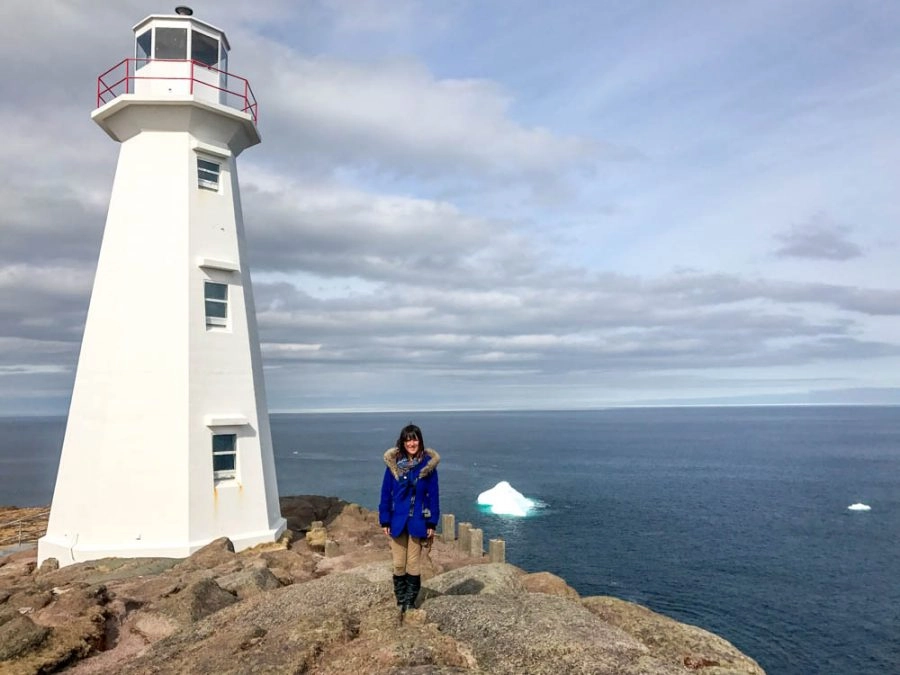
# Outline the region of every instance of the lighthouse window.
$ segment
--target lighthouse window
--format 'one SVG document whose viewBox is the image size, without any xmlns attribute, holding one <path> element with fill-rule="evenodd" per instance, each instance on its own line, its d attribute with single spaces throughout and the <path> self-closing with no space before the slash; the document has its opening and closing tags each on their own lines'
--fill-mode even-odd
<svg viewBox="0 0 900 675">
<path fill-rule="evenodd" d="M 148 30 L 136 37 L 136 46 L 135 55 L 137 60 L 136 67 L 138 69 L 144 66 L 150 58 L 151 52 L 151 31 Z"/>
<path fill-rule="evenodd" d="M 212 439 L 213 471 L 214 479 L 223 479 L 234 478 L 236 474 L 236 434 L 213 434 Z"/>
<path fill-rule="evenodd" d="M 192 60 L 214 67 L 218 64 L 218 57 L 219 45 L 218 40 L 196 31 L 192 31 L 191 42 L 191 56 Z"/>
<path fill-rule="evenodd" d="M 227 284 L 205 281 L 205 302 L 206 326 L 227 326 L 228 285 Z"/>
<path fill-rule="evenodd" d="M 187 32 L 184 28 L 156 27 L 155 56 L 156 59 L 171 59 L 184 60 L 187 56 Z"/>
<path fill-rule="evenodd" d="M 219 186 L 220 168 L 219 164 L 209 160 L 198 158 L 197 162 L 198 170 L 198 186 L 202 188 L 213 190 L 218 190 Z"/>
</svg>

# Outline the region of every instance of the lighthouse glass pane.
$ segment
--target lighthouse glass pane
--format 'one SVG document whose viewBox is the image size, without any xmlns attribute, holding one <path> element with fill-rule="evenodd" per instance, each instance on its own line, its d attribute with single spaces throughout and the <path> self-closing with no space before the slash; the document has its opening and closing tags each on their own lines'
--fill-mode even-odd
<svg viewBox="0 0 900 675">
<path fill-rule="evenodd" d="M 206 300 L 219 300 L 223 301 L 227 300 L 227 286 L 228 285 L 214 282 L 206 282 Z"/>
<path fill-rule="evenodd" d="M 155 59 L 172 59 L 185 60 L 187 57 L 187 30 L 183 28 L 178 28 L 156 27 Z"/>
<path fill-rule="evenodd" d="M 218 57 L 219 45 L 218 40 L 197 31 L 192 31 L 191 40 L 191 56 L 192 60 L 197 61 L 206 65 L 216 67 L 218 63 Z"/>
<path fill-rule="evenodd" d="M 228 69 L 228 53 L 223 44 L 219 69 L 219 85 L 220 89 L 219 96 L 219 102 L 226 105 L 229 105 L 228 96 L 229 96 L 228 85 L 228 77 L 227 73 Z"/>
<path fill-rule="evenodd" d="M 206 312 L 207 318 L 219 318 L 223 319 L 227 318 L 227 305 L 222 302 L 212 301 L 206 300 Z"/>
<path fill-rule="evenodd" d="M 151 56 L 151 43 L 152 31 L 148 30 L 136 37 L 135 56 L 137 60 L 136 68 L 138 69 L 146 65 Z"/>
<path fill-rule="evenodd" d="M 228 471 L 233 475 L 235 468 L 236 460 L 234 453 L 229 455 L 214 455 L 214 470 L 216 474 L 216 477 L 222 477 L 223 472 Z"/>
<path fill-rule="evenodd" d="M 225 453 L 229 452 L 234 453 L 236 441 L 236 434 L 215 434 L 213 437 L 213 453 Z"/>
</svg>

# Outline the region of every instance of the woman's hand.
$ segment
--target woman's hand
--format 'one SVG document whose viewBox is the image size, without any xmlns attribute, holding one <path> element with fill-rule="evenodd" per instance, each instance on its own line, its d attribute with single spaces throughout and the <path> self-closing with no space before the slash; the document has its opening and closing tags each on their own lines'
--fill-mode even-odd
<svg viewBox="0 0 900 675">
<path fill-rule="evenodd" d="M 426 538 L 430 539 L 434 536 L 435 530 L 432 528 L 428 528 L 426 532 Z"/>
<path fill-rule="evenodd" d="M 383 531 L 385 535 L 390 536 L 390 528 L 388 527 L 383 527 L 382 530 Z"/>
</svg>

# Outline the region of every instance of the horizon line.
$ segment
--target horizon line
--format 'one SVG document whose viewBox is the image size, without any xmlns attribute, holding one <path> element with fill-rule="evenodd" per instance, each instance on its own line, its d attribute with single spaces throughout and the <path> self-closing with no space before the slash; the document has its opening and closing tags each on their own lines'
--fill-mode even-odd
<svg viewBox="0 0 900 675">
<path fill-rule="evenodd" d="M 386 414 L 409 413 L 439 413 L 544 412 L 595 412 L 626 409 L 720 408 L 780 408 L 795 407 L 814 408 L 837 407 L 900 407 L 900 403 L 894 402 L 875 403 L 871 402 L 824 402 L 820 403 L 796 402 L 767 402 L 763 403 L 635 403 L 615 404 L 587 407 L 548 407 L 458 408 L 332 408 L 280 409 L 269 410 L 267 415 L 308 414 Z M 8 414 L 0 413 L 0 419 L 67 417 L 68 413 L 45 413 Z"/>
</svg>

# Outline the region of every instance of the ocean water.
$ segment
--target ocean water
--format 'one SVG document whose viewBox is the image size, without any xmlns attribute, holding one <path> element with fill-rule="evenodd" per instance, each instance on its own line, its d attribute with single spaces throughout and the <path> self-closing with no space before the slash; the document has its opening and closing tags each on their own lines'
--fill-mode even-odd
<svg viewBox="0 0 900 675">
<path fill-rule="evenodd" d="M 422 426 L 427 444 L 440 451 L 441 508 L 484 529 L 485 538 L 504 537 L 509 561 L 531 571 L 547 570 L 562 576 L 583 595 L 615 595 L 724 636 L 774 674 L 876 674 L 900 672 L 900 407 L 750 407 L 734 408 L 623 409 L 569 412 L 476 412 L 396 414 L 284 414 L 271 417 L 281 494 L 328 494 L 375 509 L 383 470 L 381 455 L 408 421 Z M 49 503 L 65 423 L 61 418 L 0 419 L 0 504 L 35 505 Z M 545 505 L 526 518 L 491 515 L 475 504 L 477 495 L 502 480 Z M 846 510 L 855 501 L 872 505 L 869 513 Z"/>
</svg>

